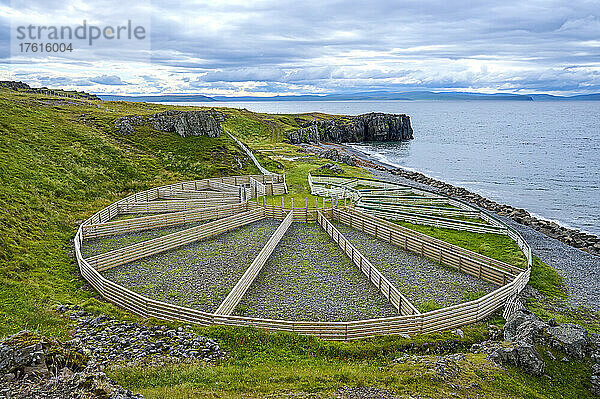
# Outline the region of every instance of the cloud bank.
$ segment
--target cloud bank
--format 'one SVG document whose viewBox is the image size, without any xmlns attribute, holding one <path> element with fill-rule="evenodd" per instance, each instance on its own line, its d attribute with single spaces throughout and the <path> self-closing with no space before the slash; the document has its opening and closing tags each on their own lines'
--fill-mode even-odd
<svg viewBox="0 0 600 399">
<path fill-rule="evenodd" d="M 8 5 L 0 5 L 0 40 L 5 50 L 10 40 L 10 24 L 18 20 L 31 23 L 120 20 L 148 15 L 151 49 L 128 48 L 121 50 L 99 45 L 88 59 L 69 59 L 51 56 L 36 62 L 24 62 L 2 50 L 0 72 L 4 78 L 22 80 L 33 85 L 58 85 L 95 92 L 127 94 L 144 93 L 196 93 L 210 95 L 256 95 L 342 93 L 377 90 L 398 91 L 425 90 L 566 94 L 600 92 L 600 21 L 598 3 L 593 1 L 427 1 L 296 1 L 282 0 L 236 1 L 139 1 L 133 9 L 128 3 L 105 0 L 95 2 L 42 0 L 14 1 Z"/>
</svg>

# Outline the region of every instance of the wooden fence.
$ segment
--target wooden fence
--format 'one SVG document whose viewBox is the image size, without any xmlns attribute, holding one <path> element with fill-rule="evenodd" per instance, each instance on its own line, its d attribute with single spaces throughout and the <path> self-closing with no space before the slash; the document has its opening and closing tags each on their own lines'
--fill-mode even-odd
<svg viewBox="0 0 600 399">
<path fill-rule="evenodd" d="M 98 270 L 121 264 L 226 231 L 232 228 L 268 217 L 285 219 L 280 228 L 289 222 L 308 218 L 309 209 L 305 207 L 304 212 L 271 205 L 257 203 L 235 204 L 240 207 L 247 206 L 248 210 L 231 216 L 171 235 L 140 243 L 85 260 L 80 253 L 85 231 L 90 232 L 118 214 L 118 205 L 129 202 L 152 201 L 157 197 L 156 188 L 132 195 L 96 213 L 80 226 L 75 237 L 75 253 L 82 275 L 103 297 L 119 306 L 143 317 L 152 317 L 168 320 L 175 320 L 202 325 L 223 325 L 252 326 L 274 331 L 284 331 L 314 335 L 329 340 L 351 340 L 385 334 L 419 334 L 455 328 L 481 320 L 503 307 L 508 299 L 519 293 L 526 285 L 530 276 L 530 268 L 523 270 L 452 245 L 356 210 L 335 208 L 334 200 L 330 202 L 331 207 L 315 209 L 315 216 L 353 261 L 363 263 L 362 271 L 371 270 L 371 276 L 377 276 L 375 268 L 364 267 L 368 262 L 364 257 L 353 250 L 345 238 L 327 221 L 328 217 L 411 251 L 419 253 L 463 271 L 502 285 L 498 289 L 476 300 L 425 313 L 419 313 L 410 308 L 408 300 L 400 305 L 401 313 L 412 313 L 393 317 L 345 322 L 313 322 L 265 319 L 209 313 L 147 298 L 131 291 L 103 277 Z M 220 183 L 235 185 L 248 183 L 247 175 L 218 179 Z M 388 298 L 398 303 L 391 285 L 386 286 L 384 278 L 375 277 L 372 281 L 382 285 L 384 296 L 387 287 Z M 525 253 L 531 258 L 529 246 L 517 233 L 509 229 L 509 233 L 518 242 Z M 196 182 L 186 182 L 171 186 L 185 190 L 196 186 Z M 258 265 L 270 250 L 263 248 Z M 207 212 L 217 212 L 213 207 L 203 209 Z M 142 223 L 153 223 L 147 218 L 137 218 L 147 220 Z"/>
<path fill-rule="evenodd" d="M 262 208 L 251 211 L 238 214 L 210 222 L 204 224 L 150 240 L 138 243 L 95 256 L 88 259 L 89 264 L 95 267 L 100 271 L 152 255 L 172 249 L 215 235 L 264 219 L 265 212 Z"/>
<path fill-rule="evenodd" d="M 216 315 L 230 315 L 260 272 L 275 248 L 289 228 L 293 220 L 293 215 L 290 211 L 257 256 L 231 291 L 215 312 Z"/>
<path fill-rule="evenodd" d="M 119 214 L 144 213 L 160 213 L 189 210 L 198 208 L 202 208 L 219 205 L 225 203 L 239 203 L 240 199 L 237 197 L 226 197 L 222 198 L 195 199 L 191 200 L 173 200 L 157 201 L 135 202 L 128 202 L 119 204 L 117 209 Z"/>
<path fill-rule="evenodd" d="M 415 224 L 427 225 L 440 228 L 444 228 L 479 233 L 507 234 L 507 230 L 505 226 L 499 226 L 441 217 L 414 212 L 389 209 L 376 205 L 371 204 L 367 205 L 359 202 L 355 205 L 365 212 L 377 216 L 392 220 L 399 220 Z"/>
<path fill-rule="evenodd" d="M 418 205 L 402 203 L 379 201 L 375 201 L 361 198 L 359 204 L 359 205 L 376 206 L 382 209 L 396 210 L 408 212 L 414 212 L 422 214 L 445 216 L 458 216 L 470 218 L 479 218 L 479 212 L 474 210 L 468 210 L 457 208 L 440 207 L 424 205 Z"/>
<path fill-rule="evenodd" d="M 413 304 L 409 302 L 399 290 L 390 283 L 376 267 L 349 242 L 325 217 L 322 212 L 317 211 L 317 221 L 332 239 L 353 262 L 368 279 L 399 313 L 403 315 L 418 314 L 420 313 Z"/>
<path fill-rule="evenodd" d="M 497 285 L 503 285 L 515 278 L 524 269 L 482 255 L 401 226 L 354 209 L 340 210 L 335 208 L 332 212 L 333 219 L 354 228 L 410 251 L 424 256 L 451 267 L 459 271 L 467 273 Z"/>
<path fill-rule="evenodd" d="M 92 224 L 84 225 L 82 230 L 84 239 L 96 238 L 119 234 L 173 226 L 207 220 L 218 219 L 249 210 L 248 203 L 237 203 L 213 207 L 195 209 L 186 211 L 174 212 L 160 214 L 142 217 L 119 220 L 96 224 Z"/>
<path fill-rule="evenodd" d="M 483 233 L 506 234 L 514 240 L 524 252 L 530 252 L 521 236 L 514 230 L 490 214 L 461 200 L 428 190 L 394 183 L 362 178 L 357 179 L 348 177 L 313 175 L 309 174 L 308 178 L 312 193 L 319 195 L 338 195 L 343 192 L 352 191 L 351 198 L 356 201 L 356 206 L 362 208 L 368 213 L 389 219 L 398 220 L 437 227 Z M 478 217 L 488 224 L 448 218 L 443 216 L 465 216 Z M 359 184 L 369 185 L 377 188 L 361 190 L 354 189 Z M 447 204 L 456 207 L 456 209 L 439 207 L 438 205 Z M 397 192 L 402 189 L 402 195 L 389 195 Z M 385 190 L 383 194 L 376 193 L 378 190 Z M 437 215 L 430 209 L 436 209 Z M 330 185 L 330 187 L 323 187 L 323 185 Z M 407 207 L 402 210 L 398 207 Z"/>
</svg>

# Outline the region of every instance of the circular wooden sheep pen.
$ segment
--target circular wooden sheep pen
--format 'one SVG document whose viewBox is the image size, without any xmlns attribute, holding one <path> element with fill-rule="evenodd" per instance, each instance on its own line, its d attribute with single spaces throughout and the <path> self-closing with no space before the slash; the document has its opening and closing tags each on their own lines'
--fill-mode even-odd
<svg viewBox="0 0 600 399">
<path fill-rule="evenodd" d="M 315 208 L 301 207 L 284 208 L 283 204 L 267 203 L 263 196 L 287 193 L 284 175 L 262 175 L 226 177 L 185 182 L 151 189 L 131 195 L 101 210 L 81 224 L 75 237 L 75 254 L 83 277 L 106 299 L 140 316 L 180 321 L 202 325 L 224 325 L 253 326 L 270 330 L 314 335 L 331 340 L 348 340 L 387 334 L 420 334 L 450 329 L 481 320 L 500 309 L 526 286 L 531 268 L 531 249 L 517 232 L 487 213 L 464 202 L 425 190 L 369 179 L 352 179 L 328 176 L 308 176 L 312 194 L 331 198 L 317 203 Z M 397 312 L 399 316 L 353 321 L 295 321 L 236 316 L 232 313 L 265 264 L 293 221 L 307 222 L 316 221 Z M 102 271 L 229 231 L 266 218 L 281 220 L 280 224 L 217 309 L 212 313 L 149 298 L 132 291 L 102 276 Z M 432 311 L 421 313 L 331 222 L 343 224 L 411 252 L 419 254 L 454 269 L 496 285 L 497 289 L 478 299 Z M 390 216 L 395 219 L 461 230 L 506 234 L 518 244 L 528 261 L 528 267 L 523 269 L 450 244 L 383 219 Z M 88 239 L 192 223 L 206 222 L 190 228 L 90 257 L 82 257 L 82 244 Z M 474 223 L 464 219 L 447 217 L 455 215 L 476 215 L 486 223 Z M 118 215 L 143 214 L 144 216 L 114 220 Z"/>
</svg>

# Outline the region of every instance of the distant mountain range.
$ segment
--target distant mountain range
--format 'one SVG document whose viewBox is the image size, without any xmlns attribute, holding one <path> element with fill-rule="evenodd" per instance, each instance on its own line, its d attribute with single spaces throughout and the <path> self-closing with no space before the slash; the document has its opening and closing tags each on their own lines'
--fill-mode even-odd
<svg viewBox="0 0 600 399">
<path fill-rule="evenodd" d="M 186 94 L 133 96 L 105 95 L 97 95 L 104 100 L 119 101 L 150 102 L 211 102 L 215 101 L 228 102 L 267 101 L 374 101 L 393 100 L 416 101 L 420 100 L 443 101 L 480 101 L 484 100 L 507 101 L 600 101 L 600 93 L 592 94 L 568 96 L 558 96 L 546 94 L 533 94 L 527 95 L 499 93 L 495 94 L 485 94 L 466 92 L 432 92 L 428 91 L 394 92 L 376 91 L 378 92 L 363 92 L 348 94 L 308 95 L 300 95 L 260 97 L 250 96 L 237 97 L 225 96 L 216 96 L 210 97 L 202 95 Z"/>
</svg>

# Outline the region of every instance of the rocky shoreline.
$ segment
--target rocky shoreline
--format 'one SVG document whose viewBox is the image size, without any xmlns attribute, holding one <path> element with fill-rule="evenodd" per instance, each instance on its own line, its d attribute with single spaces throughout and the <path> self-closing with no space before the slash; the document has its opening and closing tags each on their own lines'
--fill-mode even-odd
<svg viewBox="0 0 600 399">
<path fill-rule="evenodd" d="M 463 188 L 454 186 L 439 180 L 431 178 L 421 173 L 409 171 L 402 169 L 394 169 L 389 172 L 395 175 L 436 188 L 441 193 L 467 201 L 482 208 L 510 218 L 519 223 L 533 228 L 536 230 L 576 248 L 586 251 L 595 255 L 600 255 L 600 238 L 594 235 L 565 227 L 553 222 L 537 218 L 524 209 L 518 208 L 508 205 L 498 203 Z"/>
</svg>

